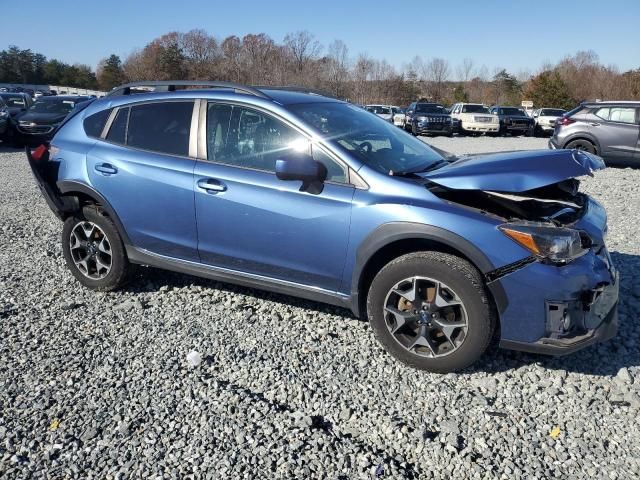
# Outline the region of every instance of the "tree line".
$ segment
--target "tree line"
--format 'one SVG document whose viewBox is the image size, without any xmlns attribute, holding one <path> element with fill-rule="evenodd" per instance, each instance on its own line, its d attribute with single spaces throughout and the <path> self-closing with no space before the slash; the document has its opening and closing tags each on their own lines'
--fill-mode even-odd
<svg viewBox="0 0 640 480">
<path fill-rule="evenodd" d="M 342 40 L 336 40 L 324 47 L 310 32 L 304 31 L 289 33 L 280 44 L 264 33 L 227 37 L 221 40 L 201 29 L 184 32 L 171 32 L 154 39 L 142 48 L 135 50 L 123 60 L 114 54 L 100 61 L 95 72 L 85 65 L 71 65 L 13 46 L 0 52 L 0 82 L 47 83 L 108 90 L 127 81 L 180 79 L 189 80 L 219 80 L 255 85 L 295 85 L 322 90 L 335 96 L 360 104 L 375 103 L 406 105 L 412 101 L 423 99 L 449 104 L 458 101 L 517 105 L 523 100 L 532 100 L 536 106 L 571 108 L 581 101 L 599 99 L 640 99 L 640 69 L 621 72 L 614 66 L 604 66 L 593 51 L 584 51 L 566 57 L 555 64 L 544 65 L 534 73 L 527 71 L 515 73 L 499 67 L 492 70 L 467 58 L 454 68 L 446 59 L 416 57 L 400 68 L 365 54 L 351 55 L 347 45 Z"/>
</svg>

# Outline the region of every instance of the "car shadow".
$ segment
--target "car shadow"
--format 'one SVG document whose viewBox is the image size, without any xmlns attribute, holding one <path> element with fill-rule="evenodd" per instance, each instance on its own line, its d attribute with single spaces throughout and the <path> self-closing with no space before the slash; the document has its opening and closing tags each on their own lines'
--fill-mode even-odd
<svg viewBox="0 0 640 480">
<path fill-rule="evenodd" d="M 633 255 L 616 252 L 611 252 L 612 257 L 620 273 L 619 329 L 617 336 L 606 342 L 593 345 L 569 355 L 556 357 L 505 350 L 497 348 L 497 341 L 478 362 L 463 371 L 467 373 L 481 372 L 494 373 L 516 369 L 531 364 L 537 364 L 545 368 L 603 376 L 615 375 L 622 367 L 640 366 L 640 345 L 631 339 L 640 338 L 640 323 L 636 321 L 640 314 L 640 298 L 634 298 L 632 292 L 632 283 L 635 270 L 640 270 L 640 255 Z M 297 308 L 309 309 L 318 313 L 335 315 L 351 319 L 356 318 L 350 310 L 339 307 L 266 291 L 258 290 L 178 273 L 171 272 L 150 267 L 141 267 L 125 290 L 134 293 L 157 292 L 162 288 L 177 289 L 193 286 L 216 289 L 226 293 L 243 295 L 247 298 L 236 304 L 235 308 L 245 309 L 253 307 L 258 308 L 257 301 L 264 300 L 276 302 Z"/>
</svg>

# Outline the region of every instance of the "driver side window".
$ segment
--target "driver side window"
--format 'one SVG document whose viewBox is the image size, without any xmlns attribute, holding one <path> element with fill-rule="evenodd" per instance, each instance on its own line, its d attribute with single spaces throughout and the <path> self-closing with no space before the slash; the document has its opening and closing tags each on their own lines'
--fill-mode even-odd
<svg viewBox="0 0 640 480">
<path fill-rule="evenodd" d="M 240 167 L 275 172 L 276 159 L 297 154 L 308 142 L 304 136 L 282 122 L 259 111 L 243 107 L 221 104 L 209 102 L 207 112 L 207 156 L 208 160 Z"/>
</svg>

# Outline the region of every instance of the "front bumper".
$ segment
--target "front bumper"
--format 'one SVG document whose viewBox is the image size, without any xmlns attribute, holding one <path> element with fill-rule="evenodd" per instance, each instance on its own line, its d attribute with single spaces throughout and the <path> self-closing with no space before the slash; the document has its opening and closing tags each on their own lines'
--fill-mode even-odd
<svg viewBox="0 0 640 480">
<path fill-rule="evenodd" d="M 453 131 L 452 123 L 438 122 L 435 123 L 431 122 L 417 122 L 415 125 L 415 130 L 418 135 L 427 134 L 436 134 L 451 135 Z"/>
<path fill-rule="evenodd" d="M 509 305 L 500 313 L 501 331 L 500 347 L 530 352 L 559 355 L 571 353 L 597 342 L 609 339 L 616 334 L 619 290 L 619 276 L 605 247 L 601 246 L 591 250 L 585 255 L 564 266 L 556 266 L 537 262 L 531 263 L 497 280 L 504 290 Z"/>
<path fill-rule="evenodd" d="M 562 337 L 544 337 L 534 342 L 530 343 L 502 339 L 499 343 L 501 348 L 551 355 L 565 355 L 573 353 L 590 345 L 611 339 L 616 335 L 618 328 L 618 305 L 619 281 L 616 277 L 616 283 L 608 286 L 604 298 L 591 307 L 595 310 L 586 311 L 582 316 L 579 311 L 573 310 L 572 314 L 575 318 L 570 319 L 571 323 L 599 323 L 596 327 L 579 332 L 575 334 Z M 570 302 L 564 302 L 568 306 Z"/>
<path fill-rule="evenodd" d="M 462 120 L 460 123 L 461 130 L 472 132 L 482 132 L 491 133 L 498 132 L 500 127 L 499 123 L 477 122 L 471 122 Z"/>
</svg>

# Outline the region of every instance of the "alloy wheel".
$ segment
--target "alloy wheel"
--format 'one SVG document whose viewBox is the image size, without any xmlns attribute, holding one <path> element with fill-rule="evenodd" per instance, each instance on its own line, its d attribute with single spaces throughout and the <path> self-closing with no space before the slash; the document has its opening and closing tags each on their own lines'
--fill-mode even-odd
<svg viewBox="0 0 640 480">
<path fill-rule="evenodd" d="M 85 276 L 93 280 L 100 280 L 107 276 L 111 270 L 112 264 L 112 254 L 111 245 L 108 238 L 102 229 L 94 223 L 89 221 L 83 221 L 76 224 L 71 231 L 69 244 L 71 256 L 78 270 Z"/>
<path fill-rule="evenodd" d="M 446 356 L 458 349 L 464 343 L 468 330 L 468 318 L 464 305 L 456 293 L 444 283 L 427 277 L 415 276 L 400 281 L 388 292 L 384 304 L 384 318 L 388 330 L 396 341 L 406 350 L 417 355 L 433 358 Z"/>
</svg>

